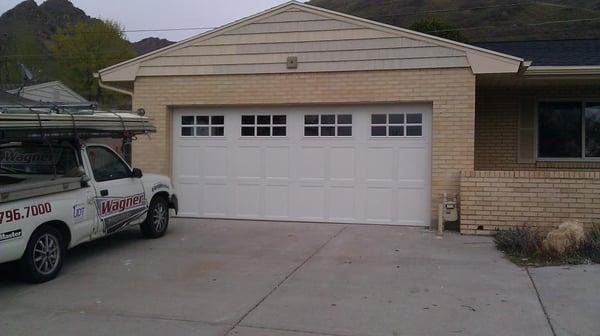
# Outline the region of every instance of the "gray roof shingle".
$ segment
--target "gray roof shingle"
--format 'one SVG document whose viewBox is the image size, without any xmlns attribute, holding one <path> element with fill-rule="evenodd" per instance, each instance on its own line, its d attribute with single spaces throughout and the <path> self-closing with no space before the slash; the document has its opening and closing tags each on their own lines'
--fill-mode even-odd
<svg viewBox="0 0 600 336">
<path fill-rule="evenodd" d="M 475 43 L 476 46 L 487 49 L 523 58 L 528 61 L 532 61 L 534 66 L 573 66 L 600 65 L 600 39 L 579 39 L 577 40 L 553 40 L 531 41 L 518 41 L 496 42 Z"/>
</svg>

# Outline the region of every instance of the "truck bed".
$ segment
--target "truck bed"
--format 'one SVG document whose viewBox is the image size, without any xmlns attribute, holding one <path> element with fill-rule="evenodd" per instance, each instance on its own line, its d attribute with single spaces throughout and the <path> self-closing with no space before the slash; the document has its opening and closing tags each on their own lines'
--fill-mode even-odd
<svg viewBox="0 0 600 336">
<path fill-rule="evenodd" d="M 0 174 L 0 204 L 30 198 L 52 194 L 74 190 L 82 188 L 80 177 L 59 177 L 55 178 L 44 175 L 34 175 L 30 176 L 16 175 L 4 175 Z"/>
</svg>

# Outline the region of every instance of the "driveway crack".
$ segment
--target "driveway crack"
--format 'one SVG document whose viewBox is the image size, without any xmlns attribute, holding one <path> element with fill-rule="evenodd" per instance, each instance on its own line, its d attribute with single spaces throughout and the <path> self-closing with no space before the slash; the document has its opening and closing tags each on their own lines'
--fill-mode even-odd
<svg viewBox="0 0 600 336">
<path fill-rule="evenodd" d="M 349 227 L 346 225 L 338 231 L 320 246 L 311 254 L 297 266 L 279 282 L 263 297 L 250 309 L 239 319 L 237 320 L 235 324 L 224 333 L 224 336 L 228 335 L 232 331 L 241 324 L 241 322 L 245 319 L 265 301 L 280 287 L 290 278 L 306 264 L 316 255 L 327 245 Z"/>
<path fill-rule="evenodd" d="M 557 336 L 557 334 L 551 321 L 551 319 L 544 304 L 542 300 L 537 286 L 532 276 L 528 267 L 525 267 L 526 272 L 528 276 L 536 294 L 538 300 L 540 304 L 547 321 L 548 324 L 551 330 L 553 336 Z"/>
</svg>

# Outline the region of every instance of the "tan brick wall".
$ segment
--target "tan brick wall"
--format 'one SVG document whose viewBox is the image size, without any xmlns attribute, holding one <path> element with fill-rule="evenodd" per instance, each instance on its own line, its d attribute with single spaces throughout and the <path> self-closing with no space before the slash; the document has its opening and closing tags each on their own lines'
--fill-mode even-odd
<svg viewBox="0 0 600 336">
<path fill-rule="evenodd" d="M 593 163 L 569 162 L 552 162 L 518 163 L 517 159 L 518 149 L 518 129 L 519 103 L 522 98 L 531 97 L 537 99 L 560 98 L 587 98 L 600 97 L 600 86 L 570 86 L 566 84 L 553 87 L 525 88 L 508 88 L 504 87 L 496 88 L 477 89 L 476 108 L 475 151 L 475 170 L 543 170 L 562 171 L 585 170 L 600 171 L 600 162 Z"/>
<path fill-rule="evenodd" d="M 600 223 L 600 172 L 558 172 L 536 171 L 473 171 L 461 173 L 461 232 L 465 234 L 492 234 L 496 230 L 519 226 L 538 227 L 544 231 L 548 231 L 556 227 L 563 221 L 569 219 L 579 219 L 587 226 L 596 223 Z"/>
<path fill-rule="evenodd" d="M 429 102 L 433 104 L 432 192 L 433 203 L 438 204 L 440 192 L 457 193 L 459 189 L 460 170 L 474 170 L 475 77 L 469 69 L 438 69 L 434 70 L 408 70 L 287 74 L 192 76 L 170 77 L 144 77 L 136 79 L 133 109 L 143 107 L 154 120 L 160 131 L 150 139 L 140 138 L 133 147 L 134 164 L 149 172 L 170 175 L 170 153 L 171 107 L 183 106 L 270 105 L 372 103 L 399 102 Z"/>
</svg>

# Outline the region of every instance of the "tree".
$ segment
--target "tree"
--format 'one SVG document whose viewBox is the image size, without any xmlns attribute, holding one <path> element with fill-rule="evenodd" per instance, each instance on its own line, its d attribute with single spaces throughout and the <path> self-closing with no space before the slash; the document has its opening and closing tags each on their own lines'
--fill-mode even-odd
<svg viewBox="0 0 600 336">
<path fill-rule="evenodd" d="M 124 96 L 112 92 L 104 91 L 99 87 L 97 79 L 92 75 L 99 70 L 106 67 L 134 57 L 136 53 L 130 44 L 125 38 L 122 27 L 113 21 L 94 20 L 90 22 L 80 22 L 68 26 L 53 36 L 54 45 L 50 49 L 61 70 L 59 76 L 62 81 L 89 100 L 112 107 L 126 104 Z"/>
<path fill-rule="evenodd" d="M 452 25 L 439 20 L 435 18 L 431 18 L 429 19 L 424 19 L 414 22 L 409 28 L 409 29 L 420 32 L 460 42 L 467 43 L 469 42 L 467 37 L 463 35 L 460 31 L 456 30 L 456 27 Z"/>
</svg>

